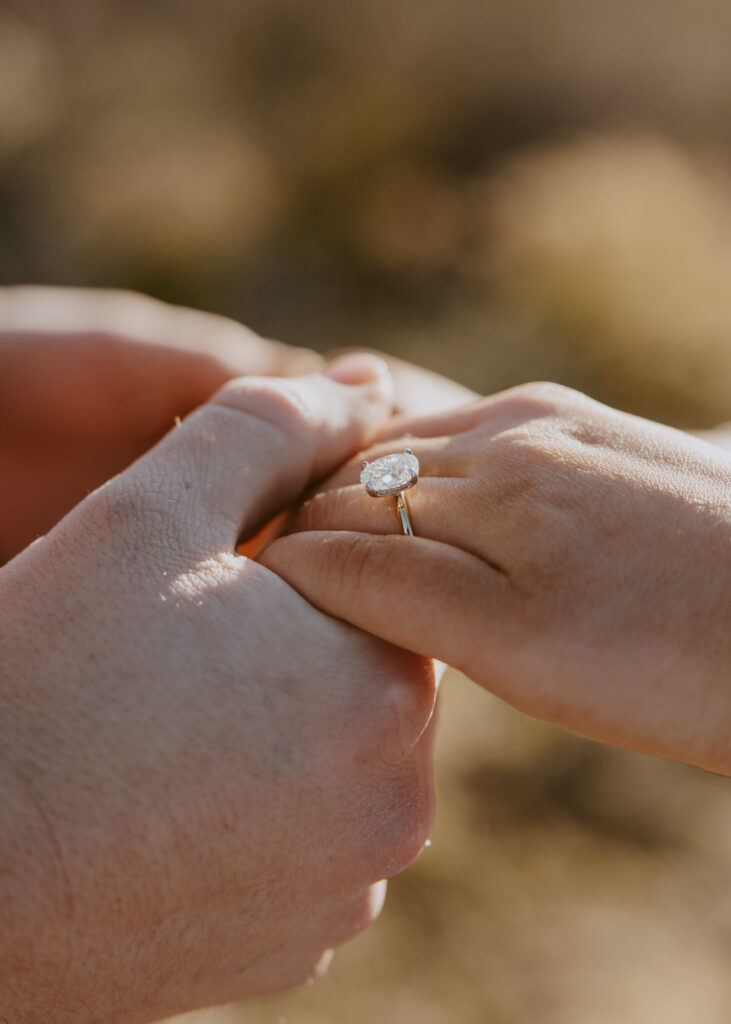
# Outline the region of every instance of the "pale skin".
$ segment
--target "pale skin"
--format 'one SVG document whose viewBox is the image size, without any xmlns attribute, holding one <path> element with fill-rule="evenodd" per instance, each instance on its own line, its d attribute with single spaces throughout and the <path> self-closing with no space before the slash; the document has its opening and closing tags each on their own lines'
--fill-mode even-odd
<svg viewBox="0 0 731 1024">
<path fill-rule="evenodd" d="M 323 611 L 411 651 L 444 660 L 523 711 L 592 738 L 731 775 L 731 463 L 727 452 L 694 437 L 611 409 L 559 385 L 525 385 L 451 412 L 389 424 L 378 442 L 340 469 L 299 514 L 295 534 L 276 540 L 260 559 Z M 415 537 L 402 537 L 392 498 L 371 499 L 357 482 L 362 458 L 370 460 L 409 446 L 421 461 L 421 480 L 407 495 Z"/>
<path fill-rule="evenodd" d="M 129 296 L 109 296 L 127 314 L 136 305 L 139 319 L 124 332 L 105 302 L 87 332 L 41 330 L 15 302 L 7 343 L 19 381 L 30 381 L 41 416 L 33 421 L 6 387 L 3 480 L 20 489 L 4 540 L 9 555 L 59 511 L 82 498 L 69 515 L 0 570 L 0 1016 L 17 1023 L 142 1024 L 177 1012 L 289 987 L 316 973 L 331 949 L 375 918 L 383 898 L 382 880 L 404 869 L 422 848 L 432 821 L 429 730 L 436 689 L 434 665 L 319 613 L 269 570 L 235 553 L 236 545 L 369 441 L 393 408 L 392 382 L 382 361 L 368 357 L 336 363 L 325 376 L 226 379 L 244 370 L 290 372 L 318 360 L 310 353 L 288 352 L 240 329 L 210 355 L 210 335 L 235 328 Z M 201 406 L 133 465 L 83 499 L 84 491 L 124 465 L 195 404 Z M 24 484 L 45 478 L 50 502 L 36 514 Z M 54 459 L 71 464 L 76 457 L 85 467 L 71 482 L 54 472 Z M 38 454 L 31 467 L 12 455 L 30 450 Z M 130 415 L 142 391 L 146 416 Z M 80 386 L 90 357 L 93 369 L 86 389 Z M 72 380 L 77 400 L 64 393 Z"/>
<path fill-rule="evenodd" d="M 383 891 L 372 883 L 405 867 L 420 849 L 431 823 L 428 728 L 435 695 L 432 663 L 392 645 L 443 657 L 524 709 L 590 735 L 724 771 L 728 769 L 728 549 L 728 468 L 711 446 L 618 414 L 560 388 L 527 387 L 450 414 L 388 424 L 392 398 L 382 365 L 366 360 L 337 366 L 328 378 L 234 381 L 127 471 L 83 501 L 86 492 L 123 468 L 231 377 L 243 373 L 292 375 L 320 366 L 318 356 L 266 342 L 232 322 L 120 294 L 10 288 L 0 293 L 0 467 L 5 487 L 0 554 L 7 559 L 79 501 L 71 516 L 0 571 L 0 818 L 0 1008 L 12 1021 L 134 1022 L 292 985 L 316 971 L 325 951 L 372 920 Z M 399 528 L 392 506 L 353 487 L 364 446 L 371 459 L 403 444 L 420 454 L 425 478 L 409 496 L 418 539 L 379 535 Z M 336 617 L 325 616 L 264 567 L 233 554 L 270 516 L 299 500 L 300 492 L 352 456 L 300 518 L 300 526 L 369 534 L 316 536 L 283 538 L 262 559 Z M 409 413 L 451 409 L 471 398 L 467 390 L 397 364 L 397 407 Z M 667 519 L 652 512 L 669 508 L 686 542 L 669 563 Z M 631 602 L 611 601 L 618 578 Z"/>
<path fill-rule="evenodd" d="M 404 869 L 420 850 L 431 826 L 430 750 L 423 737 L 436 695 L 432 664 L 320 614 L 269 570 L 233 553 L 236 543 L 360 446 L 389 412 L 388 384 L 346 385 L 315 375 L 286 381 L 255 378 L 231 382 L 130 469 L 88 497 L 52 531 L 9 563 L 1 572 L 0 678 L 3 820 L 0 848 L 4 926 L 0 933 L 3 1009 L 11 1021 L 143 1022 L 195 1007 L 251 996 L 299 983 L 315 970 L 325 951 L 363 928 L 378 910 L 373 884 Z"/>
</svg>

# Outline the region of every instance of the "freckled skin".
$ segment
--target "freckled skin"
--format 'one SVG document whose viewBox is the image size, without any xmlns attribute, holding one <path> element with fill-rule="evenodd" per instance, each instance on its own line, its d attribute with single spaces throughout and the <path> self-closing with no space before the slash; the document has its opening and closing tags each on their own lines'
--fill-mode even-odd
<svg viewBox="0 0 731 1024">
<path fill-rule="evenodd" d="M 259 557 L 319 608 L 404 648 L 454 664 L 482 685 L 528 713 L 593 738 L 731 774 L 731 466 L 727 451 L 666 427 L 620 413 L 555 384 L 524 385 L 457 410 L 387 426 L 380 440 L 335 474 L 302 509 L 291 535 L 277 540 Z M 420 481 L 409 493 L 409 511 L 416 537 L 402 537 L 392 503 L 370 499 L 356 482 L 362 459 L 374 460 L 405 445 L 412 447 L 421 465 Z"/>
</svg>

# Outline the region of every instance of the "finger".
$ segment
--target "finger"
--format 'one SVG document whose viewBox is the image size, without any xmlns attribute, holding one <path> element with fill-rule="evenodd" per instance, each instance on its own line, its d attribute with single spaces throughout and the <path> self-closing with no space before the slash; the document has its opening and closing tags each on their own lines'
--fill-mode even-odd
<svg viewBox="0 0 731 1024">
<path fill-rule="evenodd" d="M 77 289 L 21 287 L 0 290 L 0 346 L 4 373 L 0 377 L 0 421 L 24 433 L 24 437 L 49 440 L 49 429 L 66 437 L 103 442 L 122 433 L 129 438 L 147 439 L 169 428 L 176 416 L 183 416 L 208 398 L 229 379 L 246 374 L 283 376 L 314 371 L 319 365 L 319 356 L 268 341 L 232 321 L 206 313 L 173 307 L 142 296 L 125 293 Z"/>
<path fill-rule="evenodd" d="M 396 441 L 378 441 L 339 468 L 318 487 L 327 491 L 352 485 L 359 482 L 364 460 L 371 462 L 384 456 L 410 448 L 419 460 L 419 477 L 466 477 L 472 475 L 475 469 L 473 461 L 468 452 L 469 446 L 464 444 L 460 434 L 457 438 L 439 437 L 425 439 L 402 436 Z"/>
<path fill-rule="evenodd" d="M 515 619 L 513 589 L 507 577 L 476 557 L 451 546 L 416 537 L 379 536 L 342 532 L 338 533 L 303 533 L 280 538 L 259 554 L 259 561 L 285 580 L 320 610 L 407 650 L 451 664 L 481 682 L 489 674 L 492 689 L 500 690 L 508 634 Z M 490 669 L 486 669 L 486 650 Z"/>
<path fill-rule="evenodd" d="M 406 436 L 425 438 L 464 434 L 479 428 L 487 428 L 494 435 L 513 426 L 552 415 L 566 404 L 569 394 L 575 404 L 578 397 L 590 402 L 585 396 L 555 384 L 540 382 L 520 385 L 453 409 L 447 409 L 434 415 L 420 416 L 394 416 L 379 436 L 379 440 L 400 439 Z"/>
<path fill-rule="evenodd" d="M 360 369 L 355 372 L 351 363 L 335 364 L 326 376 L 317 374 L 298 378 L 245 378 L 230 383 L 119 479 L 118 487 L 131 489 L 164 521 L 174 519 L 179 529 L 194 531 L 188 542 L 232 550 L 238 540 L 252 537 L 261 526 L 290 503 L 313 481 L 328 472 L 367 442 L 389 414 L 393 396 L 391 379 L 385 364 L 373 357 L 361 357 Z M 344 384 L 335 379 L 339 374 L 354 383 Z"/>
<path fill-rule="evenodd" d="M 492 565 L 500 564 L 500 556 L 492 531 L 488 532 L 487 541 L 493 540 L 492 550 L 487 549 L 482 538 L 489 521 L 487 503 L 479 481 L 470 479 L 434 478 L 421 478 L 417 485 L 404 493 L 409 517 L 416 537 L 429 539 L 454 546 L 478 556 Z M 402 530 L 394 496 L 370 497 L 361 484 L 318 493 L 302 505 L 288 527 L 288 533 L 305 532 L 340 531 L 376 534 L 401 534 Z"/>
<path fill-rule="evenodd" d="M 365 350 L 381 357 L 387 362 L 395 383 L 396 403 L 396 412 L 411 417 L 435 414 L 462 406 L 478 398 L 477 393 L 450 379 L 426 369 L 377 350 Z"/>
<path fill-rule="evenodd" d="M 420 478 L 429 477 L 466 478 L 484 474 L 486 463 L 490 462 L 489 445 L 499 434 L 531 418 L 553 415 L 555 404 L 541 395 L 542 385 L 535 385 L 527 395 L 525 388 L 519 387 L 442 414 L 419 419 L 393 417 L 379 434 L 378 440 L 368 450 L 338 469 L 321 487 L 326 490 L 350 486 L 359 480 L 363 458 L 370 462 L 409 446 L 419 460 Z M 558 390 L 549 385 L 547 389 Z"/>
<path fill-rule="evenodd" d="M 228 377 L 250 374 L 286 376 L 316 371 L 323 363 L 316 353 L 265 339 L 237 322 L 225 317 L 184 307 L 171 305 L 141 294 L 120 290 L 90 289 L 42 286 L 14 286 L 0 289 L 0 330 L 6 331 L 47 334 L 83 334 L 133 340 L 142 344 L 207 356 L 226 368 Z"/>
<path fill-rule="evenodd" d="M 520 438 L 512 434 L 516 427 L 524 431 L 527 422 L 543 419 L 551 426 L 557 413 L 566 413 L 566 406 L 578 398 L 586 402 L 591 400 L 559 386 L 550 384 L 532 384 L 517 387 L 462 408 L 424 419 L 392 418 L 380 433 L 378 441 L 354 460 L 341 467 L 318 488 L 325 491 L 354 485 L 359 479 L 363 460 L 372 461 L 408 447 L 418 457 L 420 478 L 436 477 L 481 479 L 481 485 L 473 493 L 490 510 L 496 509 L 502 504 L 522 497 L 530 481 L 530 473 L 525 460 Z"/>
</svg>

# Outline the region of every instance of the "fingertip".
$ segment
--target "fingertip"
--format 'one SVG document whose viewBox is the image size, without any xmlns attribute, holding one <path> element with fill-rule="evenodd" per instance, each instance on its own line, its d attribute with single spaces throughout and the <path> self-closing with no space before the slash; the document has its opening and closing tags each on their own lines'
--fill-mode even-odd
<svg viewBox="0 0 731 1024">
<path fill-rule="evenodd" d="M 502 645 L 501 631 L 513 620 L 508 579 L 476 556 L 451 545 L 426 538 L 386 534 L 369 534 L 346 531 L 312 531 L 282 536 L 260 553 L 258 560 L 321 611 L 409 651 L 455 666 L 477 680 L 481 675 L 489 633 L 494 658 Z"/>
<path fill-rule="evenodd" d="M 307 348 L 290 346 L 280 342 L 267 339 L 267 344 L 273 347 L 276 359 L 271 372 L 275 375 L 286 377 L 293 377 L 322 372 L 324 361 L 323 357 L 313 350 Z"/>
<path fill-rule="evenodd" d="M 366 388 L 370 395 L 393 407 L 395 396 L 395 386 L 389 367 L 384 359 L 369 353 L 350 353 L 336 359 L 324 368 L 323 373 L 331 379 L 341 384 Z"/>
</svg>

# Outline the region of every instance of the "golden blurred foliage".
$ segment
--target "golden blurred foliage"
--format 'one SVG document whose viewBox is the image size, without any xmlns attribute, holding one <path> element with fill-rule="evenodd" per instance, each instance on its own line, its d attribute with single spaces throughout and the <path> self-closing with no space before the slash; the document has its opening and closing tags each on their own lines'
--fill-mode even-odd
<svg viewBox="0 0 731 1024">
<path fill-rule="evenodd" d="M 122 2 L 2 0 L 0 12 L 0 273 L 4 280 L 127 286 L 243 319 L 264 333 L 324 348 L 365 344 L 416 359 L 486 391 L 535 377 L 551 377 L 624 407 L 684 425 L 706 425 L 729 416 L 729 147 L 731 132 L 731 10 L 725 0 L 643 0 L 504 0 L 382 4 L 367 0 L 302 5 L 293 0 Z"/>
</svg>

